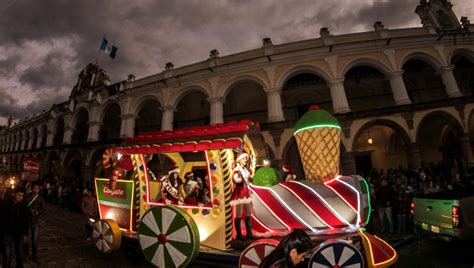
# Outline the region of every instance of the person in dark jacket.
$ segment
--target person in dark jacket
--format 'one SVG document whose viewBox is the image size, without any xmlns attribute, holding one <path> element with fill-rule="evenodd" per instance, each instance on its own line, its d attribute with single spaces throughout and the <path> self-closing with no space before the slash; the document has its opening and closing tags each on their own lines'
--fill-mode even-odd
<svg viewBox="0 0 474 268">
<path fill-rule="evenodd" d="M 31 194 L 27 196 L 26 202 L 27 204 L 30 220 L 31 243 L 32 255 L 32 260 L 38 263 L 38 255 L 37 257 L 38 247 L 39 221 L 40 216 L 44 213 L 44 204 L 42 196 L 39 193 L 40 189 L 39 184 L 35 182 L 32 185 L 31 190 Z"/>
<path fill-rule="evenodd" d="M 393 222 L 392 209 L 394 201 L 394 192 L 392 188 L 388 185 L 388 181 L 384 178 L 381 183 L 381 186 L 376 193 L 376 203 L 378 207 L 379 212 L 379 216 L 381 227 L 381 233 L 384 233 L 386 231 L 387 227 L 385 220 L 386 219 L 388 223 L 388 228 L 390 233 L 393 233 Z"/>
<path fill-rule="evenodd" d="M 3 267 L 11 267 L 10 248 L 11 244 L 14 243 L 16 255 L 16 267 L 23 267 L 23 244 L 27 241 L 27 237 L 29 225 L 29 216 L 27 207 L 24 199 L 25 191 L 21 186 L 15 189 L 13 198 L 5 202 L 0 209 L 0 216 L 1 214 L 4 227 L 3 250 Z"/>
</svg>

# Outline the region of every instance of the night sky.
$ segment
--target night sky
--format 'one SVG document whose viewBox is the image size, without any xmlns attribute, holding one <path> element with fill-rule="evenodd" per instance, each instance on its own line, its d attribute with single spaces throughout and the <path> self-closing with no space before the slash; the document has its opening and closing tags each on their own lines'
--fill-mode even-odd
<svg viewBox="0 0 474 268">
<path fill-rule="evenodd" d="M 318 38 L 320 27 L 328 27 L 333 34 L 337 34 L 373 30 L 373 22 L 381 20 L 386 28 L 420 27 L 420 19 L 414 11 L 419 0 L 295 0 L 289 1 L 251 0 L 175 0 L 162 1 L 152 0 L 120 0 L 108 1 L 86 0 L 0 0 L 0 124 L 4 124 L 9 115 L 22 118 L 50 109 L 52 104 L 67 100 L 81 70 L 89 63 L 95 61 L 102 37 L 104 33 L 109 42 L 119 48 L 116 60 L 108 59 L 106 54 L 101 55 L 100 64 L 109 74 L 113 82 L 125 80 L 129 73 L 139 78 L 161 72 L 166 62 L 172 61 L 176 67 L 208 59 L 210 49 L 218 49 L 221 56 L 261 47 L 263 37 L 271 37 L 274 44 L 278 44 L 305 39 Z M 474 22 L 474 6 L 471 0 L 452 0 L 457 17 L 467 16 Z"/>
</svg>

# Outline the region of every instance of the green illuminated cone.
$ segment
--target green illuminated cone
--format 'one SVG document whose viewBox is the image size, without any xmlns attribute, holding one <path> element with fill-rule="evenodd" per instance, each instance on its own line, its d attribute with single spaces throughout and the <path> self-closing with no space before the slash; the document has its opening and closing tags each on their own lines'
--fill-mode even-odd
<svg viewBox="0 0 474 268">
<path fill-rule="evenodd" d="M 294 135 L 296 139 L 306 179 L 315 182 L 322 182 L 331 179 L 339 173 L 340 133 L 340 125 L 336 118 L 326 111 L 321 109 L 317 106 L 313 104 L 308 112 L 303 115 L 296 123 Z"/>
</svg>

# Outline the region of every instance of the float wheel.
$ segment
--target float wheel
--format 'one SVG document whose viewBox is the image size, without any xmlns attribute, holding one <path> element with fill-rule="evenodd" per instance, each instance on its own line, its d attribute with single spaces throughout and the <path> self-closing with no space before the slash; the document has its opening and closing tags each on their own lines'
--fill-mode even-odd
<svg viewBox="0 0 474 268">
<path fill-rule="evenodd" d="M 346 268 L 364 268 L 364 259 L 361 253 L 358 249 L 348 242 L 344 240 L 336 239 L 332 239 L 324 242 L 317 247 L 313 252 L 310 258 L 308 265 L 309 268 L 335 267 Z"/>
<path fill-rule="evenodd" d="M 93 225 L 93 239 L 94 243 L 99 250 L 104 253 L 109 253 L 115 251 L 119 249 L 121 244 L 121 231 L 119 227 L 116 222 L 110 219 L 103 219 L 101 220 L 97 220 Z"/>
<path fill-rule="evenodd" d="M 270 254 L 278 245 L 280 241 L 273 239 L 259 239 L 248 246 L 241 254 L 239 260 L 239 267 L 242 268 L 254 268 L 252 267 L 258 268 L 264 258 Z"/>
<path fill-rule="evenodd" d="M 187 267 L 197 257 L 200 247 L 200 238 L 198 229 L 194 220 L 183 210 L 179 208 L 171 206 L 157 206 L 151 208 L 145 212 L 140 222 L 138 229 L 140 247 L 146 259 L 155 266 L 163 268 L 168 267 Z"/>
</svg>

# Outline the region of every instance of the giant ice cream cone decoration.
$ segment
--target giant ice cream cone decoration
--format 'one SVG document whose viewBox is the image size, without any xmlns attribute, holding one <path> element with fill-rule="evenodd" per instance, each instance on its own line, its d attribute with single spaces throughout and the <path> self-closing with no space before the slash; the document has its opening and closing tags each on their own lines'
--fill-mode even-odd
<svg viewBox="0 0 474 268">
<path fill-rule="evenodd" d="M 340 136 L 340 125 L 336 118 L 326 111 L 321 109 L 317 106 L 313 104 L 308 112 L 303 115 L 296 123 L 294 135 L 296 139 L 306 179 L 315 182 L 323 182 L 332 178 L 338 174 L 339 170 Z"/>
</svg>

